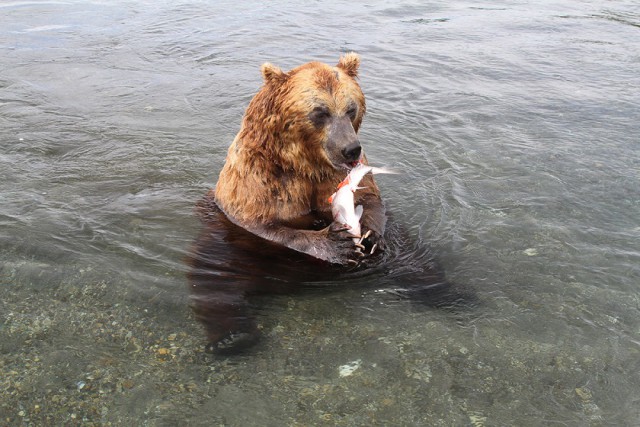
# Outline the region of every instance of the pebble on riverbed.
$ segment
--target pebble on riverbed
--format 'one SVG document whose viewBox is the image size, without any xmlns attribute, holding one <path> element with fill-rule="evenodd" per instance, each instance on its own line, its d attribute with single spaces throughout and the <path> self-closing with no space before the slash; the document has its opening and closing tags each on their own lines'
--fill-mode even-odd
<svg viewBox="0 0 640 427">
<path fill-rule="evenodd" d="M 362 363 L 362 362 L 361 358 L 356 360 L 348 363 L 344 365 L 341 365 L 338 369 L 340 378 L 341 377 L 347 377 L 353 375 L 360 367 Z"/>
</svg>

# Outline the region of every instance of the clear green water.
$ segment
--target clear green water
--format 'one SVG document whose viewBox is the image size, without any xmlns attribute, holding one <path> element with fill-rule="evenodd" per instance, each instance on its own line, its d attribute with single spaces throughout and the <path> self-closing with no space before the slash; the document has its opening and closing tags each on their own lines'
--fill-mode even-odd
<svg viewBox="0 0 640 427">
<path fill-rule="evenodd" d="M 576 426 L 637 425 L 640 419 L 640 32 L 640 10 L 635 2 L 576 2 L 536 2 L 332 2 L 299 4 L 294 2 L 0 2 L 0 323 L 0 425 L 270 425 Z M 334 63 L 341 52 L 355 50 L 362 56 L 361 83 L 369 104 L 360 137 L 371 162 L 402 169 L 402 176 L 378 179 L 389 208 L 418 241 L 429 242 L 451 281 L 474 288 L 482 304 L 471 314 L 421 308 L 370 289 L 348 289 L 266 299 L 259 320 L 265 338 L 254 354 L 228 359 L 203 354 L 204 332 L 189 310 L 185 258 L 200 229 L 192 206 L 213 184 L 246 105 L 261 84 L 259 65 L 267 60 L 287 69 L 313 59 Z"/>
</svg>

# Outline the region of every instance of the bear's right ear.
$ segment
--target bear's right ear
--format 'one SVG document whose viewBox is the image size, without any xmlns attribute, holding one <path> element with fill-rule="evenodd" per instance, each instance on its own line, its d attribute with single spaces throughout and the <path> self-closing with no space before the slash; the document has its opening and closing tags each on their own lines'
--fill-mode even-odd
<svg viewBox="0 0 640 427">
<path fill-rule="evenodd" d="M 276 82 L 280 82 L 286 80 L 287 74 L 283 72 L 280 68 L 270 63 L 264 63 L 261 68 L 261 70 L 265 83 Z"/>
<path fill-rule="evenodd" d="M 358 74 L 358 70 L 360 63 L 360 59 L 359 55 L 353 52 L 349 52 L 340 57 L 337 67 L 342 69 L 350 76 L 355 78 Z"/>
</svg>

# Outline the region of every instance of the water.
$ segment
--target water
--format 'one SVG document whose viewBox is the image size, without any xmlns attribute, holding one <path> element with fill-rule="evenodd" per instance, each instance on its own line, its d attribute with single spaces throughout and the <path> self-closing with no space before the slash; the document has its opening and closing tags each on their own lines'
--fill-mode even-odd
<svg viewBox="0 0 640 427">
<path fill-rule="evenodd" d="M 640 132 L 640 8 L 633 2 L 581 2 L 567 1 L 477 3 L 473 2 L 301 3 L 217 2 L 0 2 L 0 238 L 2 298 L 0 304 L 0 420 L 6 425 L 566 425 L 637 425 L 640 418 L 640 273 L 640 161 L 637 136 Z M 186 256 L 202 228 L 193 213 L 194 204 L 213 185 L 246 105 L 261 84 L 259 65 L 267 60 L 288 69 L 313 59 L 335 64 L 340 53 L 353 50 L 362 56 L 361 83 L 369 105 L 360 136 L 371 162 L 402 168 L 404 175 L 378 178 L 388 207 L 418 242 L 429 244 L 450 281 L 475 289 L 480 305 L 463 313 L 418 306 L 371 286 L 266 298 L 260 306 L 259 323 L 264 339 L 253 354 L 227 359 L 204 354 L 204 331 L 188 307 Z"/>
</svg>

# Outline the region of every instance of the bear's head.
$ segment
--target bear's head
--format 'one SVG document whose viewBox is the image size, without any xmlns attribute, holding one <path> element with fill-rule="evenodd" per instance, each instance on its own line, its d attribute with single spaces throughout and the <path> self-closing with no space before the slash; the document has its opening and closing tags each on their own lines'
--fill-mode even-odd
<svg viewBox="0 0 640 427">
<path fill-rule="evenodd" d="M 361 148 L 357 134 L 366 109 L 364 96 L 356 80 L 360 60 L 357 54 L 349 53 L 342 56 L 335 67 L 318 62 L 311 62 L 286 72 L 268 62 L 261 67 L 265 84 L 249 105 L 245 114 L 240 135 L 243 145 L 250 144 L 253 153 L 264 157 L 278 168 L 320 178 L 339 169 L 352 167 L 361 157 Z"/>
</svg>

